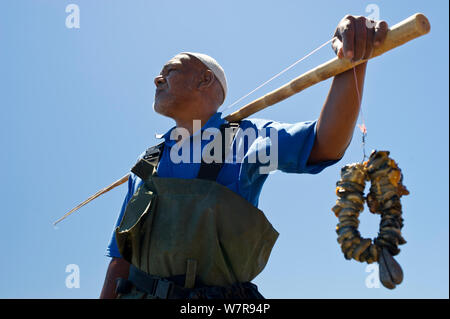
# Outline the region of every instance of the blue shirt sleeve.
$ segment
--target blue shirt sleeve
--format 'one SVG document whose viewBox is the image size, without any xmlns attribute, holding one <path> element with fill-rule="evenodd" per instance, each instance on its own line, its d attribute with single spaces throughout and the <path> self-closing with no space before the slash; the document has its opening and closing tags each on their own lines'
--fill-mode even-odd
<svg viewBox="0 0 450 319">
<path fill-rule="evenodd" d="M 128 190 L 122 206 L 114 228 L 112 232 L 112 235 L 106 251 L 106 256 L 109 257 L 113 257 L 120 258 L 122 257 L 118 249 L 115 233 L 115 229 L 119 226 L 124 214 L 126 206 L 132 197 L 134 193 L 135 189 L 136 179 L 137 178 L 132 172 L 128 180 Z"/>
<path fill-rule="evenodd" d="M 338 162 L 339 160 L 326 161 L 314 164 L 307 164 L 316 136 L 316 129 L 317 121 L 309 121 L 292 124 L 282 123 L 265 120 L 254 119 L 243 121 L 241 127 L 244 131 L 248 128 L 255 129 L 259 131 L 266 130 L 265 137 L 258 138 L 253 144 L 246 146 L 244 151 L 245 157 L 240 170 L 239 179 L 239 192 L 257 207 L 260 192 L 269 172 L 261 173 L 261 167 L 267 165 L 258 160 L 254 161 L 248 160 L 253 156 L 259 158 L 260 153 L 270 154 L 270 152 L 276 152 L 276 164 L 272 171 L 279 170 L 288 173 L 300 173 L 317 174 L 327 167 Z M 277 143 L 276 148 L 274 143 Z"/>
<path fill-rule="evenodd" d="M 307 164 L 308 160 L 314 144 L 317 132 L 317 121 L 309 121 L 292 124 L 276 123 L 272 123 L 268 126 L 275 128 L 278 132 L 278 170 L 288 173 L 302 173 L 315 174 L 319 173 L 327 167 L 333 165 L 340 160 L 325 161 L 314 164 Z"/>
</svg>

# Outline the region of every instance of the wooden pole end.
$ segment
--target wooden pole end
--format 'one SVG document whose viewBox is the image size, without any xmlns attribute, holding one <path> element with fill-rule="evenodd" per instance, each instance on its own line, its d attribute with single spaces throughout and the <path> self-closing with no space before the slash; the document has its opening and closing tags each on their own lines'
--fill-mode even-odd
<svg viewBox="0 0 450 319">
<path fill-rule="evenodd" d="M 431 27 L 430 23 L 428 19 L 424 14 L 420 13 L 416 13 L 414 16 L 414 20 L 416 21 L 416 27 L 418 31 L 422 34 L 426 34 L 430 32 L 431 28 Z"/>
</svg>

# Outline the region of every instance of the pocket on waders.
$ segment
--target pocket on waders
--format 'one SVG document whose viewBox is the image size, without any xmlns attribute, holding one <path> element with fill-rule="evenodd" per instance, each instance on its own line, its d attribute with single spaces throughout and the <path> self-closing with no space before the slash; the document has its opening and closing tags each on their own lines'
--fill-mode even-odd
<svg viewBox="0 0 450 319">
<path fill-rule="evenodd" d="M 125 210 L 124 215 L 120 224 L 115 230 L 117 243 L 119 251 L 123 258 L 139 268 L 142 247 L 141 246 L 146 242 L 141 239 L 146 234 L 146 230 L 150 228 L 153 217 L 151 212 L 153 211 L 157 201 L 157 195 L 148 189 L 144 183 L 138 189 L 129 202 Z"/>
</svg>

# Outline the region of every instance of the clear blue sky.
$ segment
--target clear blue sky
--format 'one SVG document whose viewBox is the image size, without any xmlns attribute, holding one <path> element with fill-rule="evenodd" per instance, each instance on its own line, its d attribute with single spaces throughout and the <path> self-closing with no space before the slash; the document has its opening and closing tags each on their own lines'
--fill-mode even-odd
<svg viewBox="0 0 450 319">
<path fill-rule="evenodd" d="M 229 83 L 228 105 L 330 38 L 339 20 L 347 13 L 364 15 L 367 4 L 376 3 L 380 9 L 380 17 L 392 25 L 417 12 L 425 13 L 431 21 L 431 33 L 369 62 L 363 100 L 363 108 L 368 130 L 368 150 L 375 148 L 389 150 L 404 172 L 404 182 L 412 194 L 402 199 L 405 221 L 404 236 L 408 242 L 397 258 L 404 270 L 405 281 L 393 291 L 366 287 L 366 264 L 345 260 L 336 241 L 335 227 L 337 220 L 331 210 L 335 200 L 334 188 L 342 165 L 362 159 L 359 130 L 355 130 L 355 137 L 341 162 L 317 175 L 291 175 L 278 172 L 270 176 L 261 194 L 260 206 L 280 234 L 267 267 L 255 280 L 264 297 L 276 298 L 449 298 L 449 252 L 448 143 L 449 130 L 448 35 L 449 21 L 447 1 L 185 1 L 4 0 L 0 2 L 0 160 L 2 209 L 0 280 L 0 298 L 97 298 L 100 292 L 109 260 L 104 253 L 126 191 L 125 185 L 96 200 L 54 228 L 51 223 L 88 196 L 125 174 L 142 151 L 155 143 L 154 133 L 161 133 L 173 126 L 172 120 L 154 114 L 152 107 L 154 87 L 152 80 L 167 60 L 180 51 L 203 52 L 215 57 L 225 69 Z M 318 118 L 330 85 L 330 79 L 255 116 L 289 123 Z M 252 97 L 257 97 L 332 57 L 333 53 L 329 45 Z M 361 215 L 361 233 L 368 238 L 377 236 L 379 217 L 366 212 Z M 66 5 L 76 3 L 80 9 L 80 29 L 66 29 Z M 67 264 L 77 264 L 80 269 L 80 288 L 65 288 Z"/>
</svg>

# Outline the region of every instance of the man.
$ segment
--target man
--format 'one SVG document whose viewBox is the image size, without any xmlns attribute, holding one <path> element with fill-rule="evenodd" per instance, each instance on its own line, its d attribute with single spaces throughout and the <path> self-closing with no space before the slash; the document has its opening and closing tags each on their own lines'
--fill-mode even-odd
<svg viewBox="0 0 450 319">
<path fill-rule="evenodd" d="M 173 159 L 178 142 L 190 141 L 210 128 L 224 133 L 223 127 L 228 125 L 217 111 L 224 100 L 227 92 L 226 80 L 223 70 L 215 60 L 205 55 L 194 53 L 183 53 L 177 55 L 169 61 L 155 79 L 156 90 L 154 108 L 157 113 L 175 119 L 176 126 L 164 135 L 164 142 L 157 150 L 157 156 L 147 153 L 147 161 L 140 161 L 129 180 L 127 195 L 108 249 L 108 256 L 112 257 L 100 298 L 116 298 L 118 293 L 126 297 L 133 287 L 134 297 L 161 297 L 160 287 L 165 287 L 162 298 L 263 298 L 250 282 L 264 267 L 277 236 L 275 231 L 257 208 L 259 193 L 268 174 L 260 174 L 261 163 L 249 162 L 250 155 L 268 150 L 271 143 L 265 139 L 244 143 L 242 137 L 235 136 L 234 146 L 243 151 L 243 157 L 238 161 L 226 162 L 214 168 L 203 163 L 192 161 L 193 154 L 189 154 L 190 161 L 175 163 Z M 335 76 L 318 121 L 287 124 L 261 120 L 244 120 L 239 123 L 239 130 L 254 129 L 258 131 L 270 128 L 277 134 L 278 154 L 276 169 L 286 172 L 315 174 L 340 160 L 351 140 L 359 112 L 360 103 L 356 89 L 353 69 Z M 372 50 L 384 41 L 388 29 L 387 22 L 369 20 L 363 17 L 347 15 L 338 24 L 332 46 L 338 57 L 356 61 L 370 57 Z M 249 226 L 254 218 L 265 231 L 265 237 L 255 237 L 262 229 L 250 229 L 248 234 L 241 238 L 242 243 L 249 241 L 262 242 L 259 255 L 249 261 L 249 271 L 245 274 L 239 255 L 246 254 L 250 251 L 233 251 L 237 245 L 232 236 L 241 236 L 245 229 L 235 232 L 219 224 L 219 235 L 210 231 L 209 219 L 212 208 L 216 214 L 214 218 L 225 223 L 220 214 L 229 214 L 230 219 L 236 218 L 249 219 Z M 186 187 L 202 189 L 206 193 L 218 191 L 219 200 L 210 202 L 196 214 L 197 204 L 202 205 L 201 191 L 178 202 Z M 164 196 L 159 193 L 164 183 L 175 189 L 186 182 L 180 193 L 168 193 L 172 200 L 167 202 L 179 207 L 177 211 L 170 206 L 164 206 Z M 367 62 L 355 67 L 358 90 L 362 93 Z M 201 231 L 190 237 L 192 217 L 198 223 L 205 223 Z M 179 210 L 187 210 L 182 214 L 194 214 L 182 225 L 170 229 L 183 215 L 179 215 Z M 205 245 L 210 235 L 222 242 L 215 248 Z M 205 252 L 192 250 L 191 255 L 176 258 L 194 246 L 203 247 Z M 222 202 L 238 206 L 223 213 Z M 176 216 L 168 224 L 160 217 L 166 214 Z M 176 246 L 169 246 L 173 239 L 183 249 L 174 253 Z M 183 243 L 201 236 L 201 242 Z M 181 131 L 189 132 L 187 137 L 178 138 Z M 170 236 L 161 228 L 165 224 L 170 230 Z M 125 279 L 117 287 L 115 282 L 119 278 Z M 230 231 L 230 235 L 226 241 L 223 234 Z M 201 150 L 205 149 L 205 142 L 201 140 Z M 240 210 L 236 216 L 231 211 Z M 136 242 L 136 236 L 143 237 Z M 236 294 L 236 286 L 241 293 Z M 191 205 L 189 209 L 182 204 Z M 154 166 L 148 166 L 151 160 Z M 156 199 L 158 204 L 151 204 Z"/>
</svg>

